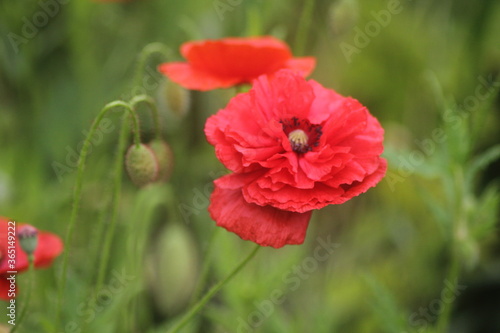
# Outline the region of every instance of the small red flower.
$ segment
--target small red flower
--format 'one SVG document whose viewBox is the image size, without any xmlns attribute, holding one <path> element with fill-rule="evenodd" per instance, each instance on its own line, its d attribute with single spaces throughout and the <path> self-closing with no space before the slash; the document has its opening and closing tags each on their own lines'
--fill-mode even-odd
<svg viewBox="0 0 500 333">
<path fill-rule="evenodd" d="M 220 88 L 225 88 L 244 83 L 249 83 L 261 75 L 265 74 L 270 75 L 281 69 L 288 68 L 300 73 L 304 77 L 310 74 L 315 66 L 315 58 L 311 57 L 293 58 L 289 47 L 283 42 L 273 37 L 267 36 L 263 37 L 237 38 L 235 37 L 216 40 L 205 40 L 186 43 L 181 46 L 181 53 L 188 62 L 176 62 L 164 63 L 159 66 L 159 71 L 175 82 L 189 89 L 205 91 Z"/>
<path fill-rule="evenodd" d="M 32 234 L 33 227 L 27 224 L 22 224 L 16 223 L 16 232 L 15 248 L 9 248 L 14 244 L 9 241 L 9 232 L 13 232 L 11 228 L 14 224 L 9 224 L 9 219 L 0 216 L 0 299 L 7 300 L 11 299 L 8 295 L 10 287 L 10 281 L 6 279 L 11 275 L 8 271 L 15 271 L 19 273 L 28 269 L 29 265 L 28 257 L 21 247 L 19 234 L 23 234 L 23 230 L 26 229 Z M 34 254 L 34 267 L 39 268 L 50 266 L 52 262 L 63 250 L 63 245 L 61 240 L 58 236 L 48 232 L 37 231 L 38 242 Z M 15 259 L 15 263 L 12 268 L 9 260 L 11 255 Z"/>
<path fill-rule="evenodd" d="M 214 145 L 217 157 L 233 173 L 217 179 L 209 208 L 210 215 L 219 225 L 247 240 L 253 241 L 261 245 L 278 248 L 288 244 L 302 244 L 312 211 L 330 204 L 340 204 L 366 191 L 377 184 L 385 174 L 387 162 L 379 156 L 383 153 L 383 130 L 376 118 L 371 115 L 366 108 L 353 98 L 344 97 L 312 80 L 308 81 L 290 70 L 281 70 L 271 78 L 263 76 L 255 81 L 251 90 L 234 97 L 225 108 L 209 118 L 205 126 L 205 133 L 209 142 Z"/>
</svg>

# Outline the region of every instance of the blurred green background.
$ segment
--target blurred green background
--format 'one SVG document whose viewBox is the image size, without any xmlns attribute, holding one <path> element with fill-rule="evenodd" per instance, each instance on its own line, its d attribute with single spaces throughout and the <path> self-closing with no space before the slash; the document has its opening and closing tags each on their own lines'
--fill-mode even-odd
<svg viewBox="0 0 500 333">
<path fill-rule="evenodd" d="M 199 291 L 196 286 L 200 276 L 207 276 L 207 286 L 219 281 L 252 249 L 252 244 L 216 227 L 206 211 L 212 180 L 225 172 L 203 135 L 204 120 L 228 102 L 235 90 L 187 93 L 191 107 L 185 117 L 174 113 L 166 100 L 166 80 L 155 71 L 158 63 L 182 59 L 177 49 L 185 40 L 269 34 L 287 41 L 296 55 L 315 55 L 318 65 L 311 77 L 325 86 L 361 101 L 381 122 L 386 131 L 386 154 L 390 167 L 388 175 L 375 189 L 341 206 L 331 206 L 314 213 L 304 245 L 277 249 L 265 248 L 206 308 L 184 332 L 432 332 L 444 308 L 447 272 L 452 251 L 461 266 L 459 285 L 449 332 L 500 332 L 500 249 L 498 237 L 498 145 L 500 141 L 500 105 L 498 97 L 500 64 L 500 1 L 489 0 L 399 1 L 364 0 L 310 1 L 219 0 L 202 2 L 147 0 L 118 3 L 93 2 L 89 0 L 0 1 L 0 214 L 65 237 L 71 208 L 76 156 L 94 117 L 106 103 L 145 93 L 157 98 L 162 117 L 163 133 L 175 153 L 175 168 L 170 184 L 159 184 L 138 190 L 125 176 L 106 286 L 117 285 L 122 287 L 99 290 L 97 300 L 92 297 L 104 232 L 110 213 L 110 184 L 121 115 L 112 113 L 110 131 L 95 138 L 85 172 L 82 206 L 73 240 L 65 246 L 71 252 L 64 310 L 60 323 L 56 320 L 57 286 L 61 269 L 60 259 L 49 269 L 36 272 L 35 287 L 27 316 L 17 332 L 163 332 L 185 309 Z M 171 50 L 165 55 L 155 54 L 148 58 L 140 85 L 133 84 L 139 53 L 151 42 L 162 42 Z M 146 142 L 153 136 L 147 108 L 140 108 L 142 139 Z M 325 261 L 314 259 L 315 250 L 324 242 L 335 244 Z M 439 143 L 432 139 L 436 129 L 443 130 L 447 138 Z M 412 153 L 425 156 L 425 160 L 407 165 Z M 27 277 L 19 276 L 21 304 Z M 465 231 L 454 228 L 455 221 L 464 219 Z"/>
</svg>

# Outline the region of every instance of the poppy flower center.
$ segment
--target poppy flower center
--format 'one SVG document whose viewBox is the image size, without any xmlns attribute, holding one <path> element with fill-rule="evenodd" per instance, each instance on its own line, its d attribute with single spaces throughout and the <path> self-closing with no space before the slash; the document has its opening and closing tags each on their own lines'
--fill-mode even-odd
<svg viewBox="0 0 500 333">
<path fill-rule="evenodd" d="M 312 124 L 306 119 L 300 119 L 296 117 L 279 121 L 282 125 L 284 133 L 287 135 L 291 145 L 292 150 L 297 153 L 302 154 L 312 150 L 313 148 L 319 146 L 319 140 L 322 134 L 321 125 Z"/>
</svg>

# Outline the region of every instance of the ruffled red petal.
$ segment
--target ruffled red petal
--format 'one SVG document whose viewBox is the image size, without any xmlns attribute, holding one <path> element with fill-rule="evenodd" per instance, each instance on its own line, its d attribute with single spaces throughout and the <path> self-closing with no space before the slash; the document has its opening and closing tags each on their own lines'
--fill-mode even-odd
<svg viewBox="0 0 500 333">
<path fill-rule="evenodd" d="M 371 174 L 366 177 L 362 182 L 353 182 L 349 185 L 343 186 L 345 192 L 343 196 L 346 200 L 346 201 L 365 192 L 370 188 L 373 187 L 384 177 L 387 170 L 387 161 L 381 158 L 378 168 Z"/>
<path fill-rule="evenodd" d="M 298 75 L 284 75 L 280 72 L 271 80 L 264 76 L 255 81 L 253 89 L 249 93 L 236 95 L 225 109 L 220 110 L 217 114 L 210 117 L 207 121 L 205 127 L 205 132 L 207 139 L 216 149 L 216 155 L 227 168 L 235 172 L 246 172 L 262 166 L 269 167 L 269 163 L 276 164 L 273 160 L 277 158 L 277 154 L 283 152 L 283 146 L 288 151 L 293 151 L 279 121 L 293 116 L 308 117 L 309 109 L 314 99 L 313 89 Z M 297 165 L 294 153 L 290 157 L 293 164 Z"/>
<path fill-rule="evenodd" d="M 297 213 L 280 210 L 269 206 L 264 207 L 247 203 L 242 196 L 240 189 L 227 189 L 219 187 L 216 183 L 215 189 L 210 198 L 211 203 L 208 209 L 212 218 L 216 221 L 217 225 L 223 227 L 229 231 L 235 233 L 243 239 L 252 241 L 262 246 L 270 246 L 276 248 L 282 247 L 288 244 L 302 244 L 305 237 L 308 224 L 311 216 L 311 212 L 301 213 Z"/>
<path fill-rule="evenodd" d="M 297 188 L 289 185 L 286 185 L 278 191 L 274 191 L 268 188 L 263 188 L 259 186 L 257 182 L 254 182 L 244 187 L 242 192 L 245 199 L 248 202 L 260 205 L 268 205 L 280 209 L 289 211 L 303 213 L 315 209 L 319 209 L 331 204 L 340 204 L 347 200 L 342 198 L 344 190 L 340 188 L 332 188 L 320 183 L 315 184 L 314 188 L 308 189 Z"/>
</svg>

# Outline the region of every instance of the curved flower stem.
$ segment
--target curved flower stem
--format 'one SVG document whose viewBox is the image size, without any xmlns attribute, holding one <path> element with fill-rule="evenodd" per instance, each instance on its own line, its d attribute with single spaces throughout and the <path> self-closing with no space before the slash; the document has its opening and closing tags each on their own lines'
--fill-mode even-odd
<svg viewBox="0 0 500 333">
<path fill-rule="evenodd" d="M 155 100 L 151 97 L 147 95 L 137 95 L 132 98 L 129 103 L 135 109 L 136 105 L 142 102 L 147 104 L 150 108 L 152 115 L 154 126 L 155 135 L 156 139 L 161 139 L 161 132 L 160 119 L 158 109 L 156 105 Z"/>
<path fill-rule="evenodd" d="M 451 263 L 446 276 L 445 282 L 448 281 L 446 285 L 449 288 L 453 288 L 449 291 L 455 296 L 457 287 L 459 274 L 460 270 L 460 266 L 459 257 L 457 249 L 456 242 L 453 243 L 452 250 L 452 254 Z M 451 315 L 451 311 L 453 307 L 453 302 L 443 302 L 443 309 L 437 323 L 437 333 L 444 333 L 448 332 L 448 328 Z"/>
<path fill-rule="evenodd" d="M 126 148 L 128 133 L 128 128 L 127 124 L 128 120 L 128 115 L 123 116 L 121 131 L 119 136 L 118 149 L 116 156 L 113 175 L 115 175 L 112 196 L 112 209 L 110 221 L 110 224 L 106 233 L 99 267 L 95 292 L 98 293 L 104 282 L 111 249 L 112 242 L 115 231 L 121 193 L 122 176 L 123 172 L 124 154 Z"/>
<path fill-rule="evenodd" d="M 210 258 L 215 240 L 217 235 L 220 228 L 215 228 L 210 237 L 207 248 L 201 273 L 200 274 L 199 281 L 194 292 L 192 299 L 191 304 L 198 298 L 203 290 L 208 274 L 210 270 Z"/>
<path fill-rule="evenodd" d="M 79 211 L 83 181 L 83 174 L 89 149 L 91 144 L 91 139 L 97 129 L 105 114 L 111 110 L 118 107 L 122 108 L 127 112 L 128 112 L 133 122 L 134 142 L 137 146 L 140 144 L 139 125 L 138 119 L 134 111 L 128 103 L 121 101 L 115 101 L 110 103 L 109 103 L 103 108 L 95 119 L 85 140 L 78 160 L 77 174 L 73 194 L 73 201 L 72 210 L 64 243 L 67 248 L 63 253 L 61 279 L 59 285 L 58 301 L 57 312 L 58 320 L 61 320 L 61 315 L 63 299 L 66 283 L 70 243 L 73 235 L 75 225 Z"/>
<path fill-rule="evenodd" d="M 187 312 L 176 326 L 167 331 L 167 333 L 176 333 L 188 323 L 219 290 L 228 282 L 254 257 L 257 252 L 261 247 L 260 245 L 257 245 L 251 253 L 224 279 L 211 288 L 200 301 L 199 301 Z"/>
<path fill-rule="evenodd" d="M 312 19 L 312 15 L 314 10 L 315 0 L 304 0 L 304 5 L 301 17 L 300 18 L 298 29 L 295 40 L 295 51 L 296 55 L 303 55 L 305 47 L 306 35 L 309 30 Z"/>
<path fill-rule="evenodd" d="M 25 303 L 22 309 L 18 318 L 15 326 L 11 329 L 10 333 L 14 333 L 17 329 L 24 318 L 27 312 L 29 305 L 31 297 L 33 286 L 34 264 L 34 258 L 32 253 L 29 257 L 29 266 L 28 289 L 26 293 L 26 298 Z"/>
<path fill-rule="evenodd" d="M 139 55 L 138 61 L 134 76 L 133 87 L 141 87 L 141 82 L 140 82 L 142 78 L 145 65 L 150 55 L 157 53 L 161 54 L 167 57 L 171 52 L 170 48 L 163 44 L 158 42 L 154 42 L 147 45 L 143 48 Z"/>
<path fill-rule="evenodd" d="M 467 215 L 465 211 L 466 203 L 466 191 L 463 170 L 461 166 L 457 166 L 453 173 L 455 184 L 455 191 L 456 195 L 455 199 L 455 203 L 452 228 L 451 242 L 451 248 L 450 252 L 451 260 L 445 280 L 447 287 L 452 286 L 451 292 L 455 295 L 461 266 L 460 263 L 460 245 L 462 238 L 467 233 L 468 223 L 466 219 Z M 443 308 L 438 320 L 436 327 L 438 332 L 446 333 L 448 328 L 453 306 L 453 302 L 443 302 Z"/>
</svg>

